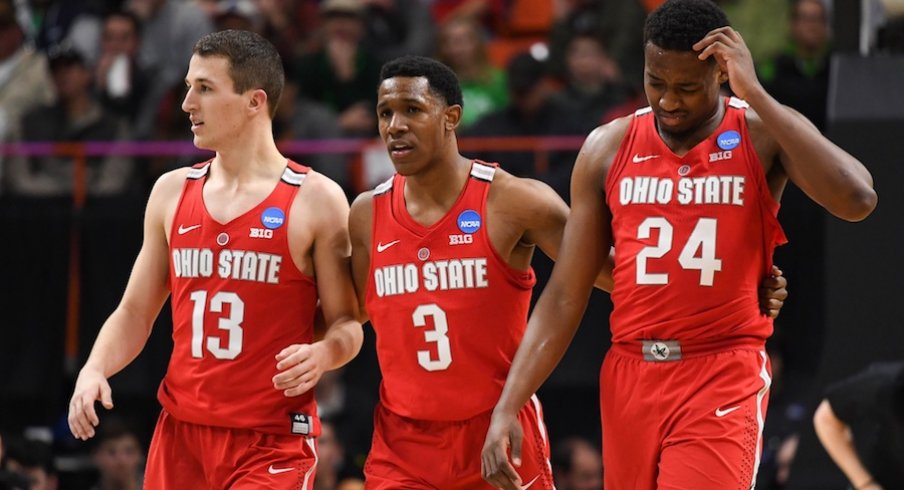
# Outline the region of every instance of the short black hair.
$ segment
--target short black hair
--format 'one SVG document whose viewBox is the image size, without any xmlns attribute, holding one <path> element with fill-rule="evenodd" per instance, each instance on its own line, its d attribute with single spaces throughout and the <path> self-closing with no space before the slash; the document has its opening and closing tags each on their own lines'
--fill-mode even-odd
<svg viewBox="0 0 904 490">
<path fill-rule="evenodd" d="M 204 57 L 222 56 L 229 60 L 229 74 L 233 81 L 235 91 L 240 94 L 252 89 L 262 89 L 268 95 L 268 107 L 271 118 L 275 114 L 277 105 L 281 96 L 285 81 L 285 76 L 282 60 L 274 45 L 261 36 L 253 32 L 238 30 L 224 30 L 205 35 L 196 42 L 192 53 Z"/>
<path fill-rule="evenodd" d="M 464 107 L 460 83 L 454 71 L 446 65 L 431 58 L 420 56 L 413 56 L 409 55 L 390 60 L 382 66 L 380 74 L 380 81 L 395 77 L 423 77 L 427 79 L 431 90 L 435 95 L 442 97 L 448 106 L 457 105 Z"/>
<path fill-rule="evenodd" d="M 693 51 L 692 46 L 703 38 L 709 32 L 717 28 L 731 25 L 722 9 L 710 0 L 668 0 L 647 16 L 644 28 L 644 45 L 651 43 L 666 50 L 683 51 Z"/>
</svg>

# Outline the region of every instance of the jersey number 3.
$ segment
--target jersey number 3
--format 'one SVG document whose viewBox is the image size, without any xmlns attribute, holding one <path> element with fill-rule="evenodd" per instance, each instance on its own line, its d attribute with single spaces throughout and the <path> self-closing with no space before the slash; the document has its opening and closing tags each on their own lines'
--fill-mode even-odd
<svg viewBox="0 0 904 490">
<path fill-rule="evenodd" d="M 417 307 L 413 313 L 413 322 L 415 327 L 425 327 L 427 323 L 427 318 L 432 316 L 434 329 L 424 331 L 425 340 L 436 344 L 436 350 L 437 358 L 433 358 L 430 350 L 421 350 L 417 351 L 418 364 L 428 371 L 437 371 L 447 369 L 452 361 L 450 342 L 447 335 L 448 329 L 447 315 L 437 304 L 425 304 Z"/>
<path fill-rule="evenodd" d="M 228 333 L 224 348 L 223 339 L 213 336 L 206 338 L 206 348 L 215 358 L 223 360 L 233 360 L 241 353 L 243 341 L 243 329 L 241 325 L 244 317 L 244 303 L 236 292 L 217 292 L 211 299 L 209 306 L 210 311 L 214 313 L 221 313 L 225 304 L 229 306 L 229 316 L 218 318 L 218 328 Z M 191 344 L 192 358 L 202 358 L 205 345 L 204 330 L 204 318 L 208 307 L 207 302 L 208 291 L 200 290 L 191 293 L 190 298 L 194 304 L 192 316 L 192 340 Z"/>
<path fill-rule="evenodd" d="M 699 285 L 704 286 L 713 286 L 715 272 L 721 271 L 723 261 L 715 256 L 716 247 L 717 221 L 712 218 L 700 218 L 693 231 L 682 249 L 678 259 L 680 265 L 687 270 L 700 270 L 700 276 Z M 668 273 L 655 273 L 647 272 L 648 260 L 661 258 L 673 248 L 673 227 L 664 217 L 648 217 L 638 226 L 638 239 L 644 240 L 650 238 L 652 229 L 659 230 L 658 243 L 654 246 L 647 246 L 640 250 L 636 257 L 636 284 L 641 285 L 663 285 L 669 283 Z"/>
</svg>

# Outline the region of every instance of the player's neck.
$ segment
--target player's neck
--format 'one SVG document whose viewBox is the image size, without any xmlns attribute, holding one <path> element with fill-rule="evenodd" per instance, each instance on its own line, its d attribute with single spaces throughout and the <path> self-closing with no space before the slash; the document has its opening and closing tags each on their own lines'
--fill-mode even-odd
<svg viewBox="0 0 904 490">
<path fill-rule="evenodd" d="M 459 196 L 469 176 L 471 164 L 470 160 L 456 153 L 454 157 L 445 159 L 441 162 L 436 162 L 423 171 L 406 177 L 405 196 L 407 203 L 417 203 L 419 207 L 425 206 L 436 207 L 446 210 L 452 207 Z"/>
<path fill-rule="evenodd" d="M 237 184 L 262 178 L 267 180 L 279 178 L 285 168 L 287 159 L 279 151 L 272 136 L 270 128 L 253 128 L 249 127 L 240 138 L 226 147 L 217 149 L 213 164 L 218 171 L 212 172 L 212 177 Z"/>
<path fill-rule="evenodd" d="M 658 132 L 662 140 L 676 155 L 683 156 L 701 142 L 706 139 L 714 133 L 722 122 L 726 111 L 725 104 L 721 95 L 719 101 L 711 115 L 695 128 L 681 133 L 677 133 L 665 131 L 657 124 Z"/>
</svg>

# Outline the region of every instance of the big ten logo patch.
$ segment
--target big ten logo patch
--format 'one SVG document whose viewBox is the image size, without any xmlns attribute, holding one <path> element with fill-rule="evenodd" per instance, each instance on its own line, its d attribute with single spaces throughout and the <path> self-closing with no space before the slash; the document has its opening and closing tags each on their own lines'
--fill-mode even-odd
<svg viewBox="0 0 904 490">
<path fill-rule="evenodd" d="M 456 245 L 469 244 L 473 243 L 473 235 L 469 234 L 453 234 L 449 236 L 449 245 Z"/>
</svg>

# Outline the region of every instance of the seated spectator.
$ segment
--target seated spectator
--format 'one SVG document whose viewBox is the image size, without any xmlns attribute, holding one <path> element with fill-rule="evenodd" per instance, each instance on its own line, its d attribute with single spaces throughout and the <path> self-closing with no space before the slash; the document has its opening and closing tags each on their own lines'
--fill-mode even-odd
<svg viewBox="0 0 904 490">
<path fill-rule="evenodd" d="M 553 24 L 550 34 L 550 66 L 552 73 L 560 77 L 564 76 L 567 45 L 576 32 L 591 33 L 596 36 L 619 67 L 625 82 L 633 86 L 641 84 L 643 77 L 643 28 L 646 12 L 638 1 L 610 0 L 563 0 L 562 8 Z"/>
<path fill-rule="evenodd" d="M 570 114 L 574 121 L 580 134 L 587 134 L 601 123 L 605 113 L 625 102 L 627 91 L 620 81 L 620 72 L 618 66 L 608 55 L 599 38 L 588 33 L 576 33 L 567 46 L 565 64 L 565 87 L 552 98 L 560 111 Z"/>
<path fill-rule="evenodd" d="M 143 469 L 145 461 L 145 451 L 137 433 L 128 426 L 123 420 L 113 417 L 107 417 L 99 427 L 92 451 L 92 458 L 99 473 L 97 484 L 93 486 L 91 490 L 141 490 L 143 481 Z"/>
<path fill-rule="evenodd" d="M 26 42 L 24 28 L 19 22 L 18 12 L 15 0 L 0 0 L 0 143 L 19 140 L 21 116 L 33 108 L 52 103 L 55 99 L 54 89 L 50 76 L 45 55 L 37 51 Z M 0 178 L 5 170 L 0 165 Z"/>
<path fill-rule="evenodd" d="M 461 86 L 464 106 L 468 109 L 463 111 L 459 128 L 465 129 L 485 114 L 503 108 L 508 102 L 505 73 L 491 64 L 488 55 L 484 32 L 479 24 L 473 19 L 465 17 L 450 18 L 440 26 L 437 59 L 450 67 L 458 76 Z"/>
<path fill-rule="evenodd" d="M 48 142 L 111 141 L 125 139 L 124 127 L 117 119 L 105 111 L 93 93 L 92 84 L 92 72 L 81 55 L 75 50 L 61 50 L 51 55 L 50 64 L 53 82 L 60 99 L 55 104 L 35 109 L 25 115 L 22 125 L 22 141 Z M 34 197 L 50 197 L 70 195 L 73 191 L 74 178 L 74 162 L 71 156 L 54 155 L 37 157 L 18 157 L 9 161 L 6 179 L 6 187 L 10 194 Z M 88 194 L 96 196 L 120 195 L 126 191 L 133 170 L 127 159 L 116 156 L 88 158 L 86 181 Z"/>
<path fill-rule="evenodd" d="M 363 41 L 365 32 L 364 7 L 360 0 L 325 0 L 321 5 L 321 15 L 323 19 L 321 49 L 300 59 L 297 65 L 296 81 L 298 82 L 300 95 L 323 103 L 338 114 L 340 126 L 346 136 L 374 135 L 376 131 L 375 109 L 376 91 L 380 66 L 376 59 L 371 55 Z"/>
<path fill-rule="evenodd" d="M 575 436 L 563 440 L 552 447 L 551 462 L 554 480 L 558 490 L 598 490 L 602 489 L 603 479 L 602 456 L 600 450 L 583 438 Z"/>
<path fill-rule="evenodd" d="M 366 45 L 370 47 L 380 64 L 403 55 L 421 55 L 428 56 L 435 52 L 435 24 L 432 19 L 428 4 L 422 0 L 363 0 L 365 7 L 365 23 L 367 27 Z"/>
<path fill-rule="evenodd" d="M 825 129 L 829 79 L 830 41 L 830 24 L 828 8 L 824 0 L 793 0 L 791 9 L 790 35 L 788 45 L 782 53 L 759 66 L 759 75 L 767 91 L 780 102 L 799 111 L 808 118 L 821 130 Z"/>
<path fill-rule="evenodd" d="M 161 119 L 157 119 L 163 105 L 166 110 L 169 103 L 168 98 L 178 98 L 181 102 L 181 91 L 193 47 L 197 40 L 214 30 L 213 20 L 194 2 L 175 0 L 128 0 L 123 4 L 142 21 L 141 43 L 139 49 L 139 66 L 152 75 L 141 111 L 137 115 L 133 136 L 140 139 L 152 138 L 172 134 L 171 128 L 158 128 Z"/>
<path fill-rule="evenodd" d="M 42 441 L 22 438 L 17 438 L 9 441 L 6 451 L 4 469 L 9 472 L 18 474 L 27 478 L 30 484 L 27 490 L 56 490 L 58 485 L 58 478 L 53 459 L 53 453 L 50 444 Z"/>
<path fill-rule="evenodd" d="M 151 77 L 138 65 L 138 50 L 141 41 L 140 34 L 141 26 L 140 21 L 132 12 L 122 11 L 115 11 L 106 15 L 103 20 L 98 59 L 95 69 L 95 88 L 103 105 L 110 113 L 119 117 L 128 122 L 130 126 L 134 123 L 148 89 L 148 82 Z"/>
<path fill-rule="evenodd" d="M 552 102 L 551 96 L 555 91 L 546 76 L 546 65 L 527 51 L 513 57 L 506 68 L 509 102 L 503 109 L 487 114 L 463 132 L 463 136 L 485 137 L 502 136 L 506 137 L 576 135 L 580 132 L 570 114 L 560 112 Z M 466 155 L 489 162 L 498 162 L 502 168 L 518 176 L 540 178 L 564 196 L 567 192 L 571 170 L 577 151 L 556 151 L 547 158 L 531 149 L 517 150 L 497 150 L 467 151 Z"/>
</svg>

